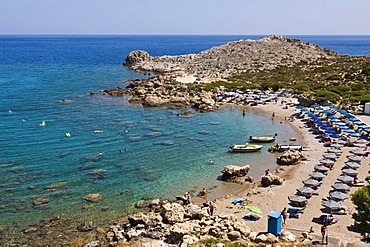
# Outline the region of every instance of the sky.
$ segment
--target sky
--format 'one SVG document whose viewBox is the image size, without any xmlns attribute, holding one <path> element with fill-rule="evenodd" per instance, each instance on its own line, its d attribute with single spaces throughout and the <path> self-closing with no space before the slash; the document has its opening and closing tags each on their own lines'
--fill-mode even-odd
<svg viewBox="0 0 370 247">
<path fill-rule="evenodd" d="M 101 34 L 106 35 L 111 34 L 122 35 L 131 34 L 148 35 L 152 34 L 209 35 L 264 35 L 271 34 L 294 35 L 370 35 L 370 0 L 0 0 L 0 34 Z"/>
</svg>

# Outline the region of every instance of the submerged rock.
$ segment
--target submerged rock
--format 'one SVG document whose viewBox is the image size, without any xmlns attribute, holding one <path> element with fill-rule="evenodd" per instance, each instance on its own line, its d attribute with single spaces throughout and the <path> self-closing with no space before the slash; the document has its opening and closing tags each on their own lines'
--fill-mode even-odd
<svg viewBox="0 0 370 247">
<path fill-rule="evenodd" d="M 44 188 L 46 190 L 53 190 L 66 187 L 67 185 L 68 187 L 68 182 L 55 182 L 57 183 L 53 183 L 49 185 Z"/>
<path fill-rule="evenodd" d="M 90 194 L 84 197 L 83 199 L 89 202 L 97 202 L 101 200 L 102 199 L 102 195 L 97 193 L 93 193 L 95 194 Z"/>
<path fill-rule="evenodd" d="M 51 200 L 48 198 L 42 198 L 38 197 L 33 200 L 33 205 L 35 206 L 39 206 L 45 204 L 46 204 Z"/>
</svg>

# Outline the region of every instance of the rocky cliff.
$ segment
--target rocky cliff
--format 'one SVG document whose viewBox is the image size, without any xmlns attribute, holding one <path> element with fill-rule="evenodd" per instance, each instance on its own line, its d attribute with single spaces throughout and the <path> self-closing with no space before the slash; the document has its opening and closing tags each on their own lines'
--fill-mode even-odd
<svg viewBox="0 0 370 247">
<path fill-rule="evenodd" d="M 193 54 L 178 56 L 167 56 L 153 57 L 144 51 L 134 51 L 130 53 L 126 59 L 125 65 L 139 72 L 153 71 L 165 74 L 180 75 L 193 75 L 199 78 L 224 78 L 229 76 L 234 73 L 238 73 L 247 71 L 266 70 L 270 70 L 279 67 L 285 66 L 289 67 L 301 62 L 309 63 L 324 58 L 328 59 L 339 55 L 333 51 L 319 47 L 318 45 L 303 42 L 297 39 L 293 39 L 275 35 L 268 36 L 259 40 L 243 40 L 227 43 L 223 45 L 214 47 L 198 54 Z"/>
</svg>

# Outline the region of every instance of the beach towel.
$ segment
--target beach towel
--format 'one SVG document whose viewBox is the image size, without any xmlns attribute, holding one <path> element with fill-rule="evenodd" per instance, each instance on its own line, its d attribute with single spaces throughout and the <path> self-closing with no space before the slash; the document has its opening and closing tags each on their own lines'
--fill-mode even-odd
<svg viewBox="0 0 370 247">
<path fill-rule="evenodd" d="M 255 221 L 254 222 L 259 220 L 262 216 L 259 215 L 255 213 L 250 213 L 246 215 L 242 218 L 245 220 L 251 221 Z"/>
<path fill-rule="evenodd" d="M 262 210 L 256 206 L 249 206 L 248 209 L 249 210 L 254 213 L 262 215 L 260 214 L 263 214 Z"/>
</svg>

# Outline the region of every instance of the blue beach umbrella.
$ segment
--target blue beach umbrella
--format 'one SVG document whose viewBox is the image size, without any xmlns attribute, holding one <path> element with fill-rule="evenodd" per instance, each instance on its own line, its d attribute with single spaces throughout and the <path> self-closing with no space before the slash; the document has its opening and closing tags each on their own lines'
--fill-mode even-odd
<svg viewBox="0 0 370 247">
<path fill-rule="evenodd" d="M 346 124 L 342 122 L 338 121 L 340 122 L 335 122 L 335 125 L 340 126 L 346 126 Z"/>
<path fill-rule="evenodd" d="M 343 130 L 349 129 L 349 127 L 345 125 L 342 125 L 338 127 Z"/>
<path fill-rule="evenodd" d="M 337 118 L 334 117 L 334 116 L 330 116 L 327 118 L 331 119 L 332 122 L 341 122 L 341 120 Z"/>
<path fill-rule="evenodd" d="M 344 131 L 347 133 L 355 133 L 355 130 L 351 129 L 345 129 Z"/>
<path fill-rule="evenodd" d="M 351 133 L 350 136 L 355 137 L 359 137 L 362 135 L 358 133 Z"/>
<path fill-rule="evenodd" d="M 337 111 L 339 112 L 339 113 L 344 115 L 349 113 L 345 110 L 343 109 L 341 109 Z"/>
</svg>

